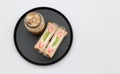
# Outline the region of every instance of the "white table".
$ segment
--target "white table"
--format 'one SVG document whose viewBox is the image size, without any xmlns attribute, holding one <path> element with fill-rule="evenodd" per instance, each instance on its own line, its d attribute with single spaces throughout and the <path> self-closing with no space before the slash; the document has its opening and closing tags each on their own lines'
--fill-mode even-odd
<svg viewBox="0 0 120 74">
<path fill-rule="evenodd" d="M 0 40 L 0 74 L 120 74 L 120 0 L 1 0 L 0 3 L 0 35 L 1 33 Z M 14 45 L 13 38 L 13 34 L 14 28 L 19 18 L 27 11 L 31 9 L 36 7 L 40 7 L 41 6 L 46 6 L 54 8 L 60 11 L 67 17 L 71 24 L 73 29 L 74 34 L 74 38 L 72 46 L 70 51 L 64 59 L 63 59 L 59 62 L 53 65 L 47 66 L 40 66 L 34 65 L 28 62 L 21 57 L 17 51 Z"/>
</svg>

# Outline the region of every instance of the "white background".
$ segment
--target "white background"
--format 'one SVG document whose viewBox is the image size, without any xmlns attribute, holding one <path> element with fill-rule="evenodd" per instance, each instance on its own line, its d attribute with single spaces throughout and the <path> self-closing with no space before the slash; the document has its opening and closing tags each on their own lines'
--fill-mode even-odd
<svg viewBox="0 0 120 74">
<path fill-rule="evenodd" d="M 0 74 L 51 74 L 120 74 L 120 0 L 0 0 L 0 52 Z M 70 51 L 65 58 L 58 62 L 58 63 L 48 66 L 40 66 L 34 65 L 28 62 L 22 58 L 16 50 L 13 40 L 13 34 L 14 28 L 19 18 L 27 11 L 31 9 L 36 7 L 40 7 L 41 6 L 46 6 L 54 8 L 60 11 L 67 17 L 71 24 L 73 29 L 74 34 L 74 38 L 72 46 Z"/>
</svg>

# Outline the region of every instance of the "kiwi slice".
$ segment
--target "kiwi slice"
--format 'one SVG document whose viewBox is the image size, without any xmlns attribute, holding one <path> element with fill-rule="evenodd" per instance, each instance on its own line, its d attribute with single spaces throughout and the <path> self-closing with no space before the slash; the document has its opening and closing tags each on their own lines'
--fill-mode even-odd
<svg viewBox="0 0 120 74">
<path fill-rule="evenodd" d="M 46 32 L 43 36 L 43 41 L 45 41 L 49 35 L 50 33 L 51 32 Z"/>
<path fill-rule="evenodd" d="M 53 42 L 52 47 L 55 47 L 59 40 L 59 37 L 56 37 L 55 41 Z"/>
</svg>

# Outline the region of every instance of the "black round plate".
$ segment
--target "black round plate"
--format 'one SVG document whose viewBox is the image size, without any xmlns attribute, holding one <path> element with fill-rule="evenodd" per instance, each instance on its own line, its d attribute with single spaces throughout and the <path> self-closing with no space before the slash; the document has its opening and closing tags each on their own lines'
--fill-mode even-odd
<svg viewBox="0 0 120 74">
<path fill-rule="evenodd" d="M 57 10 L 52 8 L 46 7 L 37 7 L 39 8 L 35 8 L 31 10 L 30 10 L 23 15 L 18 21 L 15 28 L 14 33 L 14 42 L 17 49 L 21 56 L 28 61 L 34 64 L 41 65 L 47 65 L 55 63 L 62 59 L 67 53 L 70 49 L 72 42 L 73 38 L 73 34 L 71 26 L 69 22 L 65 16 Z M 56 53 L 55 52 L 55 56 L 51 59 L 50 59 L 46 57 L 34 50 L 34 48 L 33 48 L 37 41 L 41 35 L 39 35 L 37 36 L 32 34 L 28 32 L 24 26 L 24 17 L 25 17 L 27 13 L 31 12 L 32 11 L 40 12 L 43 16 L 45 20 L 46 25 L 48 22 L 49 21 L 55 22 L 56 23 L 64 27 L 65 27 L 68 32 L 68 34 L 64 39 L 60 45 Z"/>
</svg>

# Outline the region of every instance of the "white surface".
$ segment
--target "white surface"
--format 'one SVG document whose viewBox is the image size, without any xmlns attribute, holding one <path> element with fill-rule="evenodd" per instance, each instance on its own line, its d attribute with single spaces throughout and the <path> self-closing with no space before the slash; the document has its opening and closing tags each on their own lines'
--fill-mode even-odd
<svg viewBox="0 0 120 74">
<path fill-rule="evenodd" d="M 1 0 L 0 3 L 0 26 L 1 24 L 0 31 L 0 35 L 1 33 L 0 40 L 0 74 L 26 74 L 24 73 L 31 74 L 120 74 L 120 4 L 120 0 L 11 0 Z M 22 15 L 23 14 L 30 9 L 37 7 L 41 7 L 39 6 L 48 6 L 56 9 L 62 12 L 69 20 L 72 26 L 74 33 L 74 39 L 73 44 L 71 48 L 71 50 L 66 57 L 59 62 L 53 65 L 47 66 L 37 66 L 30 63 L 23 59 L 18 53 L 14 45 L 13 38 L 13 33 L 15 25 L 18 20 Z"/>
</svg>

